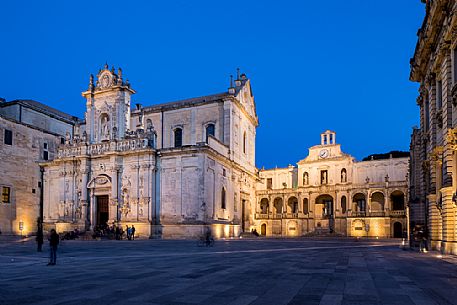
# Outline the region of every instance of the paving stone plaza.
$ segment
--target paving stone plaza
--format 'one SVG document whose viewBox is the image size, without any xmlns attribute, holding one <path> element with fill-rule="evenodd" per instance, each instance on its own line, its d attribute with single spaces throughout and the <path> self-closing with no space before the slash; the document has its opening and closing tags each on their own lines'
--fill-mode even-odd
<svg viewBox="0 0 457 305">
<path fill-rule="evenodd" d="M 213 247 L 199 247 L 195 241 L 186 240 L 86 241 L 63 241 L 60 247 L 56 266 L 46 266 L 48 251 L 47 246 L 42 253 L 36 253 L 34 240 L 23 242 L 0 241 L 0 304 L 198 304 L 386 304 L 416 305 L 437 304 L 457 304 L 457 259 L 432 252 L 426 254 L 400 249 L 398 240 L 380 241 L 357 241 L 353 239 L 247 239 L 241 240 L 218 240 Z"/>
</svg>

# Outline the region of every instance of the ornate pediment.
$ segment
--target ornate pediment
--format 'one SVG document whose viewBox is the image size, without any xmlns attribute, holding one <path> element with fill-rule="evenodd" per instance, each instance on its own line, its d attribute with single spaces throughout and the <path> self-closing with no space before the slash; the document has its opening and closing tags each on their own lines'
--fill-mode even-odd
<svg viewBox="0 0 457 305">
<path fill-rule="evenodd" d="M 91 179 L 87 185 L 87 188 L 106 187 L 110 187 L 111 185 L 111 177 L 105 174 L 101 174 Z"/>
</svg>

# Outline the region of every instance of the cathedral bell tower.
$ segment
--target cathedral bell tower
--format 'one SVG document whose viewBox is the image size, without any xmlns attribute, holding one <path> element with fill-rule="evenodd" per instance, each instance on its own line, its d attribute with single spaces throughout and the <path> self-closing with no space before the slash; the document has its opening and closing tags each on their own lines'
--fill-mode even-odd
<svg viewBox="0 0 457 305">
<path fill-rule="evenodd" d="M 110 71 L 107 63 L 104 68 L 99 70 L 95 84 L 93 75 L 90 75 L 90 80 L 88 90 L 82 93 L 82 96 L 86 98 L 86 111 L 85 115 L 87 136 L 90 143 L 97 143 L 124 138 L 130 126 L 130 109 L 131 95 L 136 93 L 130 86 L 128 80 L 124 81 L 121 68 L 118 69 L 116 74 L 113 66 Z"/>
</svg>

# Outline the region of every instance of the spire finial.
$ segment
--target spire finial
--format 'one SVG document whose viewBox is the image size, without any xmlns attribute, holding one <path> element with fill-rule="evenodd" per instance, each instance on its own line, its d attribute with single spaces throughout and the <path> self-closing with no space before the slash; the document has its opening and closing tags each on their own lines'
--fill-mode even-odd
<svg viewBox="0 0 457 305">
<path fill-rule="evenodd" d="M 105 70 L 108 70 L 109 68 L 107 61 L 106 60 L 104 67 Z"/>
<path fill-rule="evenodd" d="M 240 78 L 240 68 L 237 68 L 237 80 L 241 79 Z"/>
<path fill-rule="evenodd" d="M 94 78 L 93 74 L 90 74 L 90 79 L 89 88 L 90 90 L 94 88 Z"/>
<path fill-rule="evenodd" d="M 230 75 L 230 86 L 232 89 L 233 85 L 233 75 Z"/>
</svg>

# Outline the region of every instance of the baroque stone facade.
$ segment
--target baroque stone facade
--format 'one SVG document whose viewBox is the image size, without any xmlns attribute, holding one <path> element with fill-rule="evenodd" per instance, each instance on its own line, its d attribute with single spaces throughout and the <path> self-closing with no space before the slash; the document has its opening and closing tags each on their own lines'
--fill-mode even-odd
<svg viewBox="0 0 457 305">
<path fill-rule="evenodd" d="M 310 148 L 308 156 L 293 166 L 260 171 L 261 181 L 257 184 L 256 197 L 255 225 L 260 234 L 270 236 L 299 236 L 313 234 L 334 233 L 338 235 L 362 237 L 403 237 L 407 229 L 407 217 L 406 202 L 408 165 L 409 157 L 395 158 L 391 155 L 388 159 L 372 160 L 356 162 L 353 157 L 342 152 L 340 146 L 336 141 L 336 134 L 328 130 L 321 135 L 321 144 Z"/>
<path fill-rule="evenodd" d="M 426 0 L 426 14 L 422 25 L 418 32 L 418 39 L 413 57 L 411 61 L 411 70 L 410 79 L 420 84 L 417 102 L 420 108 L 420 128 L 413 131 L 411 146 L 412 165 L 411 170 L 411 207 L 413 211 L 412 215 L 422 215 L 417 218 L 418 223 L 427 226 L 428 235 L 431 247 L 447 253 L 457 254 L 457 229 L 456 225 L 457 179 L 457 144 L 456 128 L 457 121 L 457 2 L 449 0 L 434 1 Z"/>
<path fill-rule="evenodd" d="M 255 137 L 258 121 L 249 79 L 243 74 L 238 74 L 234 84 L 224 93 L 146 107 L 138 104 L 131 111 L 131 97 L 135 92 L 123 78 L 121 68 L 116 71 L 106 66 L 98 72 L 96 82 L 91 75 L 88 90 L 82 93 L 86 100 L 86 112 L 84 122 L 75 127 L 74 136 L 68 135 L 64 145 L 59 147 L 57 156 L 52 162 L 42 163 L 44 170 L 44 221 L 47 228 L 56 226 L 59 232 L 76 228 L 83 230 L 93 230 L 96 226 L 113 225 L 134 225 L 139 235 L 151 237 L 186 237 L 201 235 L 206 225 L 210 226 L 217 237 L 236 237 L 250 222 L 251 208 L 255 203 L 255 184 L 257 177 L 255 165 Z"/>
<path fill-rule="evenodd" d="M 406 179 L 408 158 L 388 158 L 356 162 L 353 157 L 342 152 L 334 132 L 327 131 L 321 135 L 321 144 L 310 148 L 308 157 L 289 168 L 259 171 L 255 166 L 255 142 L 258 120 L 250 82 L 246 75 L 238 73 L 227 92 L 152 106 L 135 105 L 131 107 L 131 96 L 136 93 L 125 79 L 121 69 L 116 70 L 105 65 L 96 77 L 90 76 L 88 89 L 82 93 L 86 101 L 85 118 L 81 120 L 36 102 L 0 102 L 2 129 L 15 130 L 16 146 L 4 145 L 2 149 L 2 164 L 10 174 L 2 177 L 0 184 L 12 186 L 11 203 L 0 205 L 1 229 L 18 234 L 18 221 L 26 228 L 25 235 L 36 231 L 36 217 L 42 215 L 45 231 L 55 227 L 58 232 L 73 230 L 89 231 L 108 225 L 122 226 L 135 225 L 137 234 L 143 237 L 172 238 L 194 237 L 201 235 L 208 226 L 216 237 L 234 237 L 254 229 L 266 236 L 297 236 L 326 233 L 355 236 L 401 237 L 406 229 Z M 29 192 L 40 181 L 40 192 Z M 14 157 L 12 152 L 23 146 L 21 153 Z M 29 109 L 34 109 L 37 113 L 29 116 Z M 23 171 L 21 164 L 31 164 Z M 24 134 L 22 143 L 19 139 L 19 133 Z"/>
</svg>

